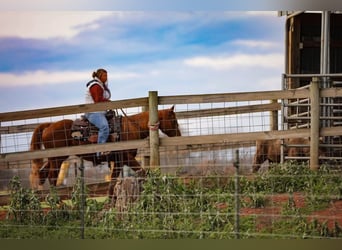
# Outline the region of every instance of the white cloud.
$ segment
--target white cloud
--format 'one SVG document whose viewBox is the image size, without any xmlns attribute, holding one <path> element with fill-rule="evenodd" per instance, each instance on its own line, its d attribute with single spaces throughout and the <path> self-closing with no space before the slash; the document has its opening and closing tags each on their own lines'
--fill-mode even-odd
<svg viewBox="0 0 342 250">
<path fill-rule="evenodd" d="M 265 16 L 276 17 L 278 16 L 278 12 L 276 11 L 247 11 L 246 13 L 247 15 L 256 16 Z"/>
<path fill-rule="evenodd" d="M 268 49 L 273 48 L 279 47 L 279 44 L 275 42 L 268 41 L 254 40 L 245 40 L 239 39 L 231 42 L 231 44 L 232 44 L 245 47 L 256 48 Z"/>
<path fill-rule="evenodd" d="M 65 72 L 50 72 L 42 70 L 34 71 L 25 72 L 20 74 L 10 73 L 0 73 L 0 87 L 10 87 L 27 86 L 31 86 L 46 85 L 60 83 L 65 83 L 73 81 L 85 81 L 90 73 L 88 72 L 67 71 Z"/>
<path fill-rule="evenodd" d="M 273 23 L 277 21 L 277 12 L 272 11 L 240 12 L 235 11 L 217 12 L 196 11 L 192 12 L 184 11 L 179 12 L 175 11 L 151 12 L 147 11 L 2 11 L 0 17 L 0 37 L 10 37 L 12 36 L 26 38 L 34 38 L 43 39 L 59 37 L 66 38 L 72 38 L 84 29 L 93 29 L 98 27 L 96 21 L 104 17 L 113 16 L 116 25 L 120 26 L 125 25 L 142 24 L 152 26 L 159 26 L 168 23 L 181 23 L 195 21 L 192 25 L 199 24 L 216 20 L 228 20 L 241 19 L 252 16 L 269 17 L 274 17 Z"/>
<path fill-rule="evenodd" d="M 36 71 L 31 71 L 20 74 L 8 73 L 0 73 L 0 87 L 9 87 L 32 86 L 44 86 L 54 84 L 72 83 L 79 82 L 84 82 L 88 81 L 91 77 L 92 70 L 86 71 L 58 71 L 52 72 L 41 70 Z M 116 72 L 109 74 L 109 80 L 114 80 L 133 79 L 139 77 L 139 75 L 133 72 Z"/>
<path fill-rule="evenodd" d="M 282 67 L 284 58 L 282 54 L 274 53 L 276 54 L 251 54 L 253 55 L 247 54 L 238 54 L 230 56 L 220 57 L 195 57 L 187 59 L 184 62 L 187 66 L 207 68 L 218 70 L 225 70 L 239 67 L 252 67 L 277 68 Z"/>
<path fill-rule="evenodd" d="M 271 75 L 267 77 L 258 79 L 257 85 L 258 85 L 260 90 L 272 90 L 281 89 L 281 75 L 279 74 L 280 75 L 276 76 Z"/>
<path fill-rule="evenodd" d="M 280 89 L 281 79 L 281 74 L 283 71 L 283 66 L 276 68 L 267 68 L 249 67 L 241 66 L 224 70 L 218 70 L 213 67 L 195 67 L 192 65 L 184 65 L 180 60 L 163 60 L 157 62 L 143 63 L 137 62 L 134 64 L 118 66 L 103 66 L 109 71 L 109 86 L 112 91 L 112 100 L 119 100 L 146 97 L 149 91 L 158 91 L 159 96 L 195 94 L 224 93 L 254 91 L 276 90 Z M 4 93 L 0 99 L 0 106 L 3 112 L 44 107 L 51 107 L 73 105 L 84 103 L 84 84 L 90 80 L 93 69 L 88 69 L 81 71 L 37 71 L 27 72 L 23 74 L 14 74 L 4 73 L 0 74 L 0 93 Z M 17 101 L 12 103 L 13 95 L 17 96 Z M 40 98 L 38 103 L 36 98 Z"/>
<path fill-rule="evenodd" d="M 72 38 L 85 28 L 93 29 L 97 27 L 94 21 L 112 14 L 111 12 L 83 11 L 74 12 L 72 11 L 2 11 L 0 17 L 0 37 L 16 37 L 25 38 L 44 39 L 60 37 L 65 38 Z"/>
</svg>

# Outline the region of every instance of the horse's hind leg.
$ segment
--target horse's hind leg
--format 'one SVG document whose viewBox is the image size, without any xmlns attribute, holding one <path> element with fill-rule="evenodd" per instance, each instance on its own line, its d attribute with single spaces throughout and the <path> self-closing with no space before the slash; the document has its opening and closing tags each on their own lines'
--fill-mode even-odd
<svg viewBox="0 0 342 250">
<path fill-rule="evenodd" d="M 29 177 L 31 186 L 32 189 L 37 190 L 42 190 L 43 188 L 43 186 L 48 175 L 49 169 L 50 166 L 48 161 L 42 164 L 34 163 L 31 169 L 31 172 Z"/>
<path fill-rule="evenodd" d="M 257 140 L 259 141 L 256 141 L 256 150 L 252 165 L 252 172 L 255 173 L 260 169 L 262 163 L 266 161 L 268 158 L 268 141 L 261 140 Z"/>
</svg>

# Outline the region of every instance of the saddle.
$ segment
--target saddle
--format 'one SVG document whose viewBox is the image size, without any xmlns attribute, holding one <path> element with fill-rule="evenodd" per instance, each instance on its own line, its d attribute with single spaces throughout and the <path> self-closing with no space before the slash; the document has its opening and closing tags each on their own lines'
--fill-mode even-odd
<svg viewBox="0 0 342 250">
<path fill-rule="evenodd" d="M 83 115 L 82 114 L 81 118 L 76 119 L 73 123 L 71 129 L 71 135 L 74 140 L 85 141 L 89 141 L 96 144 L 98 132 L 99 129 L 93 124 Z M 119 141 L 120 141 L 121 127 L 121 122 L 122 116 L 117 115 L 115 111 L 113 110 L 110 110 L 106 111 L 106 118 L 108 122 L 110 133 L 109 139 L 108 140 L 112 142 Z"/>
</svg>

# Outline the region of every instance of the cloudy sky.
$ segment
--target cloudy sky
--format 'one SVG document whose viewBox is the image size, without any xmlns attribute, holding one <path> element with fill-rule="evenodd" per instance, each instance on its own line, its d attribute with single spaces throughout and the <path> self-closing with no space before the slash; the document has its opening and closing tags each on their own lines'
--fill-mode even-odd
<svg viewBox="0 0 342 250">
<path fill-rule="evenodd" d="M 109 74 L 109 85 L 112 92 L 112 100 L 117 100 L 144 97 L 152 90 L 158 91 L 159 95 L 174 95 L 276 90 L 281 88 L 281 75 L 284 71 L 284 53 L 285 17 L 278 17 L 275 11 L 107 11 L 16 11 L 6 10 L 0 13 L 0 112 L 73 105 L 84 103 L 85 83 L 91 79 L 92 72 L 98 68 L 106 68 Z"/>
</svg>

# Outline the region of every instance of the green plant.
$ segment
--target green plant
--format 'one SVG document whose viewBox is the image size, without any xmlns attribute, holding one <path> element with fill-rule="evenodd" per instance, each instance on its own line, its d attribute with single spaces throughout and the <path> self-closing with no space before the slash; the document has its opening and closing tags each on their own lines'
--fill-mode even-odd
<svg viewBox="0 0 342 250">
<path fill-rule="evenodd" d="M 9 184 L 10 189 L 11 199 L 8 210 L 8 217 L 19 223 L 32 224 L 38 224 L 42 222 L 43 216 L 39 198 L 34 192 L 34 191 L 23 188 L 19 179 L 20 178 L 16 176 L 12 178 Z"/>
<path fill-rule="evenodd" d="M 314 208 L 320 208 L 324 207 L 332 200 L 337 199 L 335 200 L 341 199 L 342 195 L 342 179 L 341 172 L 332 170 L 328 167 L 323 165 L 318 171 L 310 174 L 307 179 L 305 191 L 306 193 L 306 201 Z"/>
<path fill-rule="evenodd" d="M 278 193 L 295 192 L 302 191 L 305 189 L 307 181 L 307 177 L 311 175 L 312 172 L 305 163 L 299 164 L 293 161 L 289 161 L 284 164 L 274 164 L 270 170 L 265 174 L 257 177 L 256 182 L 262 182 L 258 185 L 263 185 L 262 189 L 271 193 Z"/>
<path fill-rule="evenodd" d="M 59 225 L 70 218 L 69 207 L 62 201 L 61 200 L 57 193 L 56 188 L 52 186 L 49 193 L 46 197 L 45 200 L 48 205 L 47 213 L 44 217 L 46 224 L 54 226 Z"/>
<path fill-rule="evenodd" d="M 296 165 L 290 164 L 279 166 L 262 175 L 254 177 L 239 176 L 239 193 L 235 196 L 235 178 L 225 176 L 222 181 L 218 175 L 200 176 L 187 181 L 177 176 L 164 174 L 159 170 L 150 170 L 143 186 L 143 191 L 137 201 L 128 206 L 126 211 L 119 212 L 113 207 L 109 209 L 104 208 L 104 203 L 89 198 L 82 202 L 86 195 L 82 190 L 81 182 L 76 182 L 73 190 L 71 203 L 62 202 L 53 187 L 45 199 L 50 209 L 42 221 L 38 213 L 34 219 L 27 211 L 33 212 L 32 208 L 42 209 L 36 206 L 38 198 L 36 194 L 21 188 L 19 180 L 14 178 L 11 188 L 13 196 L 11 218 L 5 230 L 0 229 L 0 237 L 4 238 L 8 237 L 44 239 L 67 239 L 80 237 L 80 214 L 84 210 L 85 228 L 85 237 L 91 239 L 224 239 L 235 238 L 235 228 L 236 216 L 240 216 L 239 232 L 241 238 L 320 238 L 341 237 L 341 226 L 336 221 L 334 225 L 325 221 L 311 220 L 311 213 L 332 201 L 341 197 L 341 172 L 323 168 L 316 172 L 311 170 L 305 165 Z M 286 193 L 290 195 L 288 201 L 282 205 L 278 201 L 270 203 L 271 197 Z M 305 206 L 298 206 L 296 196 L 298 192 L 306 196 Z M 278 207 L 281 213 L 274 216 L 266 211 L 270 205 Z M 259 208 L 253 211 L 263 211 L 262 207 L 266 207 L 265 214 L 249 213 L 243 214 L 242 209 L 248 209 Z M 236 197 L 240 198 L 242 207 L 239 215 L 235 207 Z M 38 227 L 37 221 L 41 221 Z"/>
</svg>

